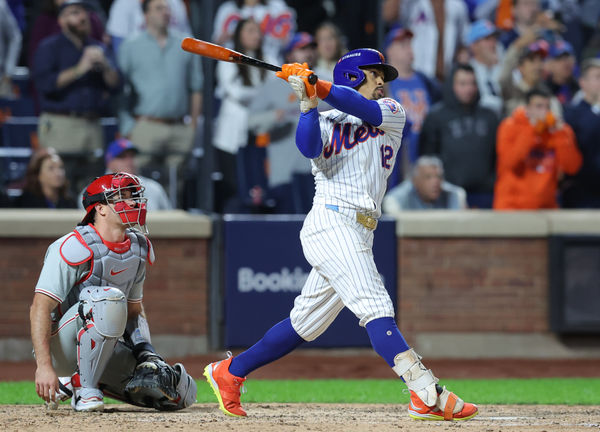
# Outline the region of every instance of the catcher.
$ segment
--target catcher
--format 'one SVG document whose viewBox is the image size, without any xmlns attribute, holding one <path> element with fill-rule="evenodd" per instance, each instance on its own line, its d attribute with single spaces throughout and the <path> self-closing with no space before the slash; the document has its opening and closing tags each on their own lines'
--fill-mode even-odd
<svg viewBox="0 0 600 432">
<path fill-rule="evenodd" d="M 142 306 L 143 287 L 146 263 L 153 264 L 155 258 L 152 245 L 146 235 L 146 199 L 143 195 L 143 188 L 136 176 L 124 173 L 102 175 L 87 186 L 83 196 L 83 204 L 87 213 L 75 229 L 52 243 L 47 251 L 30 310 L 31 334 L 37 366 L 35 377 L 36 392 L 52 410 L 61 401 L 72 397 L 71 404 L 76 411 L 103 411 L 105 395 L 139 406 L 165 410 L 178 410 L 192 405 L 196 398 L 196 383 L 181 364 L 168 365 L 155 351 L 151 344 L 149 329 Z"/>
</svg>

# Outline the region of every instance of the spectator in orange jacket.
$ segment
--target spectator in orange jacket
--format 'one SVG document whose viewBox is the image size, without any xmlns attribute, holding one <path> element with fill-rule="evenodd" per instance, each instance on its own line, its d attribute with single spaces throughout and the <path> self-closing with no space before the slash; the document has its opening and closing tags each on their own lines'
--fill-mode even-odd
<svg viewBox="0 0 600 432">
<path fill-rule="evenodd" d="M 574 174 L 581 168 L 582 157 L 576 145 L 573 130 L 561 120 L 554 117 L 550 110 L 550 93 L 546 88 L 535 87 L 526 94 L 526 105 L 518 108 L 499 125 L 497 136 L 497 180 L 495 186 L 494 209 L 534 209 L 557 208 L 558 179 L 563 173 Z"/>
</svg>

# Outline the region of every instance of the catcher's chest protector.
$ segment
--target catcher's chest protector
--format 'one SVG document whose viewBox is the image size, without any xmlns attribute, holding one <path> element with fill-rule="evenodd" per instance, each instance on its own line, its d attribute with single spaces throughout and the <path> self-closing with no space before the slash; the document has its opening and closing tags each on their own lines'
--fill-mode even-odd
<svg viewBox="0 0 600 432">
<path fill-rule="evenodd" d="M 125 230 L 129 240 L 129 247 L 122 250 L 113 250 L 106 245 L 92 226 L 77 226 L 75 230 L 78 235 L 71 235 L 62 245 L 61 252 L 63 259 L 72 265 L 79 265 L 91 259 L 90 272 L 84 280 L 72 288 L 65 301 L 61 306 L 62 313 L 79 301 L 79 294 L 82 288 L 90 286 L 108 286 L 120 289 L 127 296 L 137 278 L 141 265 L 148 259 L 152 260 L 153 256 L 148 254 L 148 243 L 144 235 L 131 229 Z"/>
<path fill-rule="evenodd" d="M 92 264 L 90 274 L 80 285 L 80 289 L 84 287 L 93 286 L 108 286 L 118 288 L 127 296 L 136 279 L 139 267 L 146 259 L 148 246 L 145 237 L 141 234 L 129 229 L 126 232 L 130 242 L 130 246 L 127 250 L 119 251 L 112 250 L 105 244 L 97 233 L 90 225 L 76 228 L 84 240 L 87 245 L 93 252 Z"/>
</svg>

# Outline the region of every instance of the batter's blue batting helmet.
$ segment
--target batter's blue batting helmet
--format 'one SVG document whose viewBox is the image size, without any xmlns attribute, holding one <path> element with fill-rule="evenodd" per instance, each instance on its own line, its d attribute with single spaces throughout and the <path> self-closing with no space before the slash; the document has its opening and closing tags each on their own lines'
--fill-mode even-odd
<svg viewBox="0 0 600 432">
<path fill-rule="evenodd" d="M 367 48 L 351 50 L 339 59 L 333 71 L 334 79 L 334 84 L 346 86 L 354 88 L 358 87 L 365 79 L 365 75 L 362 69 L 371 67 L 381 69 L 384 74 L 384 83 L 393 80 L 398 76 L 397 70 L 392 66 L 385 63 L 385 57 L 378 50 Z"/>
</svg>

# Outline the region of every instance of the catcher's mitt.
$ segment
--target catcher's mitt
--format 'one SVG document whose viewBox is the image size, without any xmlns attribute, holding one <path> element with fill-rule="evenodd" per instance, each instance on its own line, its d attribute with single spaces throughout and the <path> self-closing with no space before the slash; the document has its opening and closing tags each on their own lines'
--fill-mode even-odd
<svg viewBox="0 0 600 432">
<path fill-rule="evenodd" d="M 136 366 L 133 376 L 126 386 L 124 391 L 126 398 L 128 398 L 132 404 L 162 410 L 173 410 L 178 409 L 178 401 L 179 397 L 176 388 L 179 378 L 177 372 L 167 363 L 157 357 L 151 357 Z"/>
</svg>

